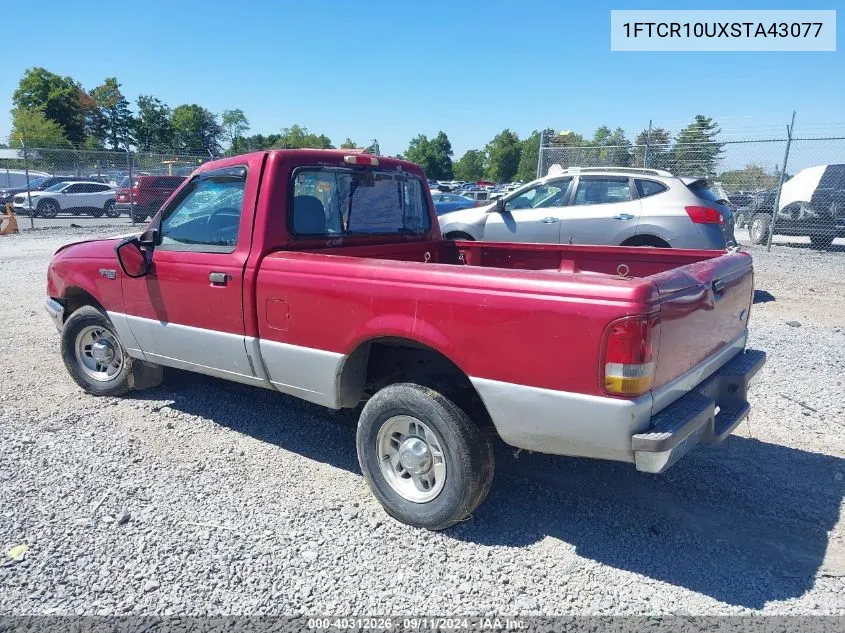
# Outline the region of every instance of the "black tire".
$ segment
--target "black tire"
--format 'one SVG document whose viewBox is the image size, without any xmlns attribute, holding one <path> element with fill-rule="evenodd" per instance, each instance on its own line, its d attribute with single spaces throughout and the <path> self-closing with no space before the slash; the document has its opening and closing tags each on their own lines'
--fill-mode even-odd
<svg viewBox="0 0 845 633">
<path fill-rule="evenodd" d="M 830 248 L 832 244 L 835 237 L 834 235 L 810 235 L 810 240 L 812 248 L 819 250 L 825 250 Z"/>
<path fill-rule="evenodd" d="M 90 214 L 90 215 L 95 218 L 99 218 L 103 216 L 104 214 L 104 210 L 102 209 L 91 209 Z"/>
<path fill-rule="evenodd" d="M 768 236 L 770 229 L 772 219 L 772 215 L 761 213 L 753 215 L 749 227 L 749 237 L 752 244 L 760 245 L 767 242 Z"/>
<path fill-rule="evenodd" d="M 133 209 L 130 213 L 130 217 L 134 223 L 143 223 L 147 221 L 148 215 L 146 211 Z"/>
<path fill-rule="evenodd" d="M 120 343 L 113 325 L 107 316 L 99 310 L 91 306 L 83 306 L 71 314 L 66 321 L 61 332 L 61 352 L 64 363 L 73 380 L 82 388 L 89 393 L 100 396 L 116 396 L 123 395 L 131 389 L 132 359 L 128 356 Z M 88 375 L 81 362 L 77 357 L 76 349 L 77 337 L 85 330 L 91 327 L 96 327 L 107 331 L 118 344 L 115 349 L 115 353 L 120 355 L 121 365 L 118 373 L 108 380 L 97 380 Z"/>
<path fill-rule="evenodd" d="M 120 217 L 120 212 L 115 209 L 116 203 L 113 199 L 106 202 L 104 206 L 104 212 L 107 217 L 112 218 L 116 218 Z"/>
<path fill-rule="evenodd" d="M 661 238 L 651 235 L 636 235 L 624 241 L 620 246 L 640 247 L 659 248 L 671 248 L 670 244 Z"/>
<path fill-rule="evenodd" d="M 744 212 L 736 212 L 734 218 L 735 216 L 735 228 L 743 228 L 750 224 L 749 217 L 748 213 Z"/>
<path fill-rule="evenodd" d="M 47 199 L 39 202 L 36 208 L 36 216 L 42 218 L 51 219 L 56 217 L 61 209 L 60 204 L 55 200 L 51 199 Z"/>
<path fill-rule="evenodd" d="M 359 418 L 356 443 L 360 466 L 373 494 L 389 515 L 406 524 L 431 530 L 443 530 L 468 517 L 486 497 L 492 484 L 494 471 L 494 457 L 490 438 L 450 399 L 443 395 L 442 390 L 413 383 L 397 383 L 381 389 L 366 403 Z M 418 420 L 433 430 L 439 437 L 446 469 L 445 482 L 437 496 L 427 502 L 413 502 L 400 495 L 388 481 L 382 471 L 377 443 L 380 428 L 396 416 L 409 416 Z"/>
</svg>

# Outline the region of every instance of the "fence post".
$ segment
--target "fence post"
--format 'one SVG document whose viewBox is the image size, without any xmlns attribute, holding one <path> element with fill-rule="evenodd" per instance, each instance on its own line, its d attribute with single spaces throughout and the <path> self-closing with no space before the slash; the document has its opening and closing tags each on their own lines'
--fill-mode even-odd
<svg viewBox="0 0 845 633">
<path fill-rule="evenodd" d="M 545 141 L 545 135 L 546 131 L 545 127 L 541 132 L 540 142 L 538 152 L 538 156 L 536 176 L 538 179 L 542 177 L 543 157 L 543 149 Z"/>
<path fill-rule="evenodd" d="M 31 229 L 34 229 L 34 219 L 35 211 L 32 206 L 30 190 L 30 183 L 28 169 L 28 161 L 27 150 L 24 137 L 22 132 L 21 137 L 21 142 L 23 150 L 24 165 L 26 182 L 27 196 Z"/>
<path fill-rule="evenodd" d="M 132 156 L 129 147 L 126 148 L 127 164 L 128 184 L 129 198 L 130 218 L 133 225 L 136 224 L 135 220 L 134 205 L 132 181 Z"/>
<path fill-rule="evenodd" d="M 646 139 L 644 154 L 643 168 L 647 168 L 648 166 L 649 151 L 650 141 L 650 135 L 652 128 L 652 120 L 650 120 L 649 123 Z"/>
<path fill-rule="evenodd" d="M 776 219 L 778 214 L 782 188 L 784 183 L 788 162 L 789 153 L 792 139 L 796 112 L 793 111 L 791 122 L 787 129 L 787 139 L 783 163 L 781 170 L 780 179 L 773 207 L 772 218 L 770 223 L 769 232 L 767 240 L 767 252 L 770 252 L 775 227 Z"/>
</svg>

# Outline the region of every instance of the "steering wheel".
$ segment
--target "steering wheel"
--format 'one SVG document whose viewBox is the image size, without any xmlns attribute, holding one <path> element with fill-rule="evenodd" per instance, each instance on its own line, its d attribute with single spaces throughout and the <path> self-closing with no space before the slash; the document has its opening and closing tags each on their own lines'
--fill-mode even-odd
<svg viewBox="0 0 845 633">
<path fill-rule="evenodd" d="M 234 245 L 236 238 L 241 214 L 239 210 L 232 207 L 221 207 L 213 212 L 208 218 L 206 226 L 208 231 L 214 242 L 229 245 Z M 219 215 L 221 219 L 230 218 L 233 220 L 231 224 L 227 223 L 217 228 L 214 227 L 215 220 Z"/>
</svg>

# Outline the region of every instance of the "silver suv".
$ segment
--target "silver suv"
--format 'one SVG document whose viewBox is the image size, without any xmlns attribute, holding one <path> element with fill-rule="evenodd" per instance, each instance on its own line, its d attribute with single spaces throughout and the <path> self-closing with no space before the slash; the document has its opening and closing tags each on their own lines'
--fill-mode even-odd
<svg viewBox="0 0 845 633">
<path fill-rule="evenodd" d="M 540 179 L 527 184 L 486 206 L 450 212 L 439 217 L 442 233 L 448 239 L 499 241 L 669 247 L 720 250 L 734 244 L 733 216 L 730 209 L 709 180 L 698 178 L 681 178 L 661 170 L 606 167 L 559 169 Z"/>
</svg>

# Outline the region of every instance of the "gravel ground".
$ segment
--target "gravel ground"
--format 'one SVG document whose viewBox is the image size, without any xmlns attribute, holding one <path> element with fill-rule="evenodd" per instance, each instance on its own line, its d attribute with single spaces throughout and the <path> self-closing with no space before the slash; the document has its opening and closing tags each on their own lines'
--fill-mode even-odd
<svg viewBox="0 0 845 633">
<path fill-rule="evenodd" d="M 5 333 L 0 361 L 0 614 L 353 614 L 376 613 L 455 614 L 845 614 L 845 529 L 840 519 L 845 480 L 845 254 L 776 246 L 771 254 L 754 250 L 758 296 L 751 315 L 751 345 L 766 350 L 770 358 L 751 391 L 753 417 L 721 446 L 699 448 L 662 477 L 637 473 L 630 465 L 524 454 L 517 459 L 505 446 L 498 447 L 496 479 L 490 496 L 472 520 L 439 534 L 409 529 L 386 516 L 370 495 L 355 460 L 355 414 L 332 413 L 284 396 L 186 373 L 170 372 L 166 385 L 121 399 L 99 399 L 83 394 L 67 376 L 58 353 L 58 336 L 42 310 L 46 267 L 51 253 L 64 242 L 126 229 L 123 223 L 115 227 L 58 228 L 0 238 L 0 319 Z"/>
</svg>

